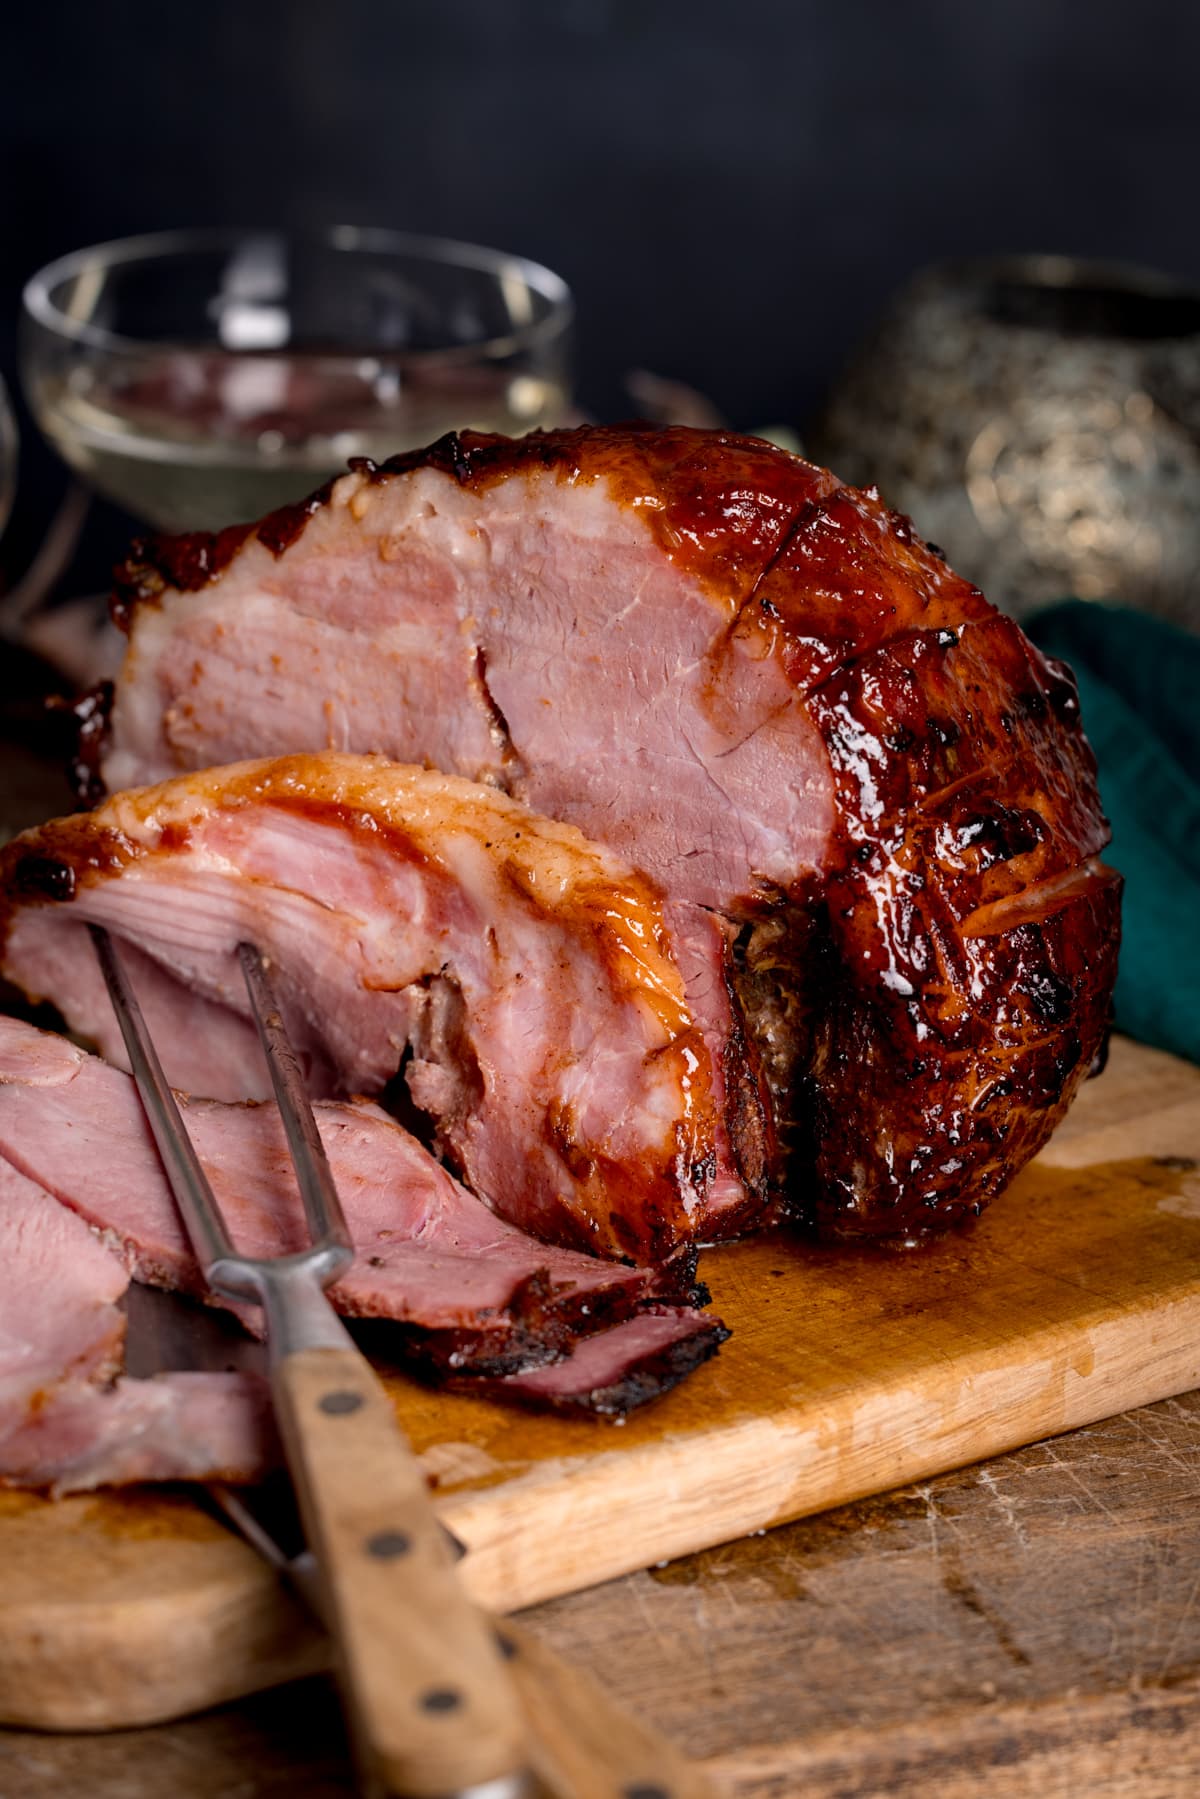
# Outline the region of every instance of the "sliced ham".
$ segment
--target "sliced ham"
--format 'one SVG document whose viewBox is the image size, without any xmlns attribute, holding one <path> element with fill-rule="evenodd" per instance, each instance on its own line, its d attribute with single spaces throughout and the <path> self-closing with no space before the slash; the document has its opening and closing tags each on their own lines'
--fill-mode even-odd
<svg viewBox="0 0 1200 1799">
<path fill-rule="evenodd" d="M 763 1203 L 763 1112 L 755 1072 L 731 1020 L 727 933 L 698 909 L 682 910 L 669 929 L 653 887 L 608 852 L 487 787 L 370 758 L 325 754 L 246 764 L 180 778 L 28 832 L 0 852 L 0 953 L 7 978 L 57 1003 L 72 1026 L 121 1062 L 124 1052 L 84 925 L 100 921 L 131 946 L 131 968 L 170 1080 L 181 1088 L 219 1098 L 255 1097 L 268 1091 L 234 951 L 240 939 L 254 939 L 274 967 L 287 1020 L 318 1092 L 381 1093 L 402 1067 L 413 1102 L 432 1121 L 445 1156 L 498 1213 L 548 1240 L 654 1262 L 698 1238 L 737 1228 Z"/>
<path fill-rule="evenodd" d="M 732 968 L 711 986 L 737 990 L 723 1023 L 736 1043 L 744 1014 L 771 1087 L 793 1211 L 828 1232 L 912 1237 L 978 1209 L 1045 1141 L 1095 1057 L 1107 1027 L 1119 931 L 1119 879 L 1097 860 L 1108 836 L 1072 682 L 875 495 L 752 439 L 682 429 L 586 428 L 513 440 L 467 433 L 377 466 L 364 461 L 302 505 L 220 534 L 140 543 L 121 575 L 116 609 L 130 631 L 106 749 L 93 732 L 103 782 L 113 788 L 244 755 L 330 747 L 377 751 L 492 783 L 611 847 L 657 882 L 668 904 L 716 913 L 733 936 Z M 770 1164 L 775 1148 L 740 1053 L 724 1105 Z"/>
<path fill-rule="evenodd" d="M 258 1479 L 278 1458 L 265 1382 L 249 1373 L 166 1373 L 139 1380 L 123 1374 L 126 1319 L 120 1306 L 132 1275 L 158 1286 L 199 1294 L 201 1285 L 131 1080 L 58 1036 L 0 1017 L 0 1483 L 66 1491 L 145 1480 Z M 690 1286 L 691 1256 L 666 1276 L 540 1245 L 492 1215 L 395 1122 L 373 1105 L 326 1102 L 317 1105 L 318 1124 L 351 1225 L 358 1258 L 330 1295 L 347 1316 L 381 1320 L 376 1347 L 384 1358 L 414 1363 L 440 1381 L 500 1400 L 583 1414 L 620 1415 L 666 1391 L 709 1356 L 728 1334 L 719 1321 L 658 1297 Z M 302 1210 L 275 1108 L 183 1100 L 186 1121 L 237 1243 L 250 1254 L 278 1254 L 305 1241 Z"/>
<path fill-rule="evenodd" d="M 6 1423 L 12 1404 L 18 1417 L 66 1378 L 105 1384 L 123 1365 L 124 1316 L 117 1308 L 130 1279 L 113 1253 L 64 1207 L 48 1203 L 37 1185 L 3 1162 L 0 1166 L 0 1276 L 5 1290 L 0 1315 L 0 1390 Z"/>
<path fill-rule="evenodd" d="M 835 819 L 820 736 L 802 714 L 789 712 L 773 669 L 744 657 L 731 635 L 740 607 L 803 507 L 838 485 L 830 475 L 761 444 L 697 432 L 637 433 L 591 429 L 517 440 L 461 436 L 377 470 L 368 464 L 262 527 L 138 546 L 121 580 L 121 611 L 133 624 L 101 772 L 110 791 L 223 760 L 304 748 L 364 748 L 504 785 L 550 816 L 571 818 L 694 901 L 723 906 L 754 877 L 788 884 L 801 866 L 820 868 Z M 720 646 L 727 641 L 751 685 L 723 676 Z"/>
<path fill-rule="evenodd" d="M 166 1374 L 142 1381 L 121 1376 L 126 1320 L 119 1306 L 130 1279 L 117 1256 L 75 1215 L 5 1161 L 0 1161 L 0 1483 L 68 1491 L 139 1480 L 215 1479 L 246 1480 L 262 1476 L 277 1455 L 265 1382 L 244 1373 Z"/>
<path fill-rule="evenodd" d="M 719 1320 L 684 1308 L 648 1307 L 632 1319 L 579 1342 L 569 1360 L 479 1383 L 485 1391 L 501 1400 L 569 1414 L 588 1413 L 619 1417 L 667 1391 L 714 1354 L 730 1334 Z"/>
<path fill-rule="evenodd" d="M 57 1391 L 49 1405 L 28 1417 L 24 1427 L 0 1445 L 0 1483 L 63 1494 L 142 1482 L 179 1481 L 246 1483 L 260 1480 L 279 1460 L 267 1383 L 246 1374 L 182 1372 L 135 1380 L 124 1377 L 108 1389 L 83 1388 L 76 1382 Z"/>
<path fill-rule="evenodd" d="M 392 1343 L 440 1370 L 467 1370 L 499 1375 L 563 1356 L 576 1338 L 628 1317 L 647 1301 L 690 1291 L 694 1258 L 685 1255 L 666 1275 L 538 1243 L 490 1212 L 401 1127 L 373 1104 L 322 1102 L 316 1106 L 317 1121 L 356 1247 L 356 1261 L 331 1293 L 339 1310 L 352 1317 L 384 1319 L 404 1328 Z M 200 1295 L 202 1285 L 131 1078 L 64 1040 L 12 1019 L 0 1019 L 0 1156 L 94 1226 L 131 1275 L 144 1282 Z M 232 1105 L 181 1098 L 185 1121 L 235 1240 L 246 1254 L 270 1256 L 298 1249 L 307 1241 L 304 1215 L 275 1105 Z"/>
</svg>

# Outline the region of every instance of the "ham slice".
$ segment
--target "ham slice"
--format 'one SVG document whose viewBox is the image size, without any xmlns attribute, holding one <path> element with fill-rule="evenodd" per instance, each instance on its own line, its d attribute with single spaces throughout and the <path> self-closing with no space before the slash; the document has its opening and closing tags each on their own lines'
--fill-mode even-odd
<svg viewBox="0 0 1200 1799">
<path fill-rule="evenodd" d="M 61 1494 L 143 1482 L 178 1481 L 249 1483 L 261 1479 L 279 1461 L 267 1384 L 247 1374 L 166 1373 L 141 1381 L 122 1377 L 112 1388 L 98 1390 L 73 1383 L 55 1392 L 51 1404 L 27 1417 L 25 1427 L 0 1444 L 0 1483 Z"/>
<path fill-rule="evenodd" d="M 0 1277 L 4 1283 L 4 1299 L 0 1314 L 0 1364 L 5 1413 L 14 1402 L 18 1416 L 65 1378 L 104 1384 L 123 1366 L 124 1318 L 117 1308 L 130 1279 L 113 1253 L 64 1208 L 47 1202 L 37 1186 L 5 1163 L 0 1165 L 0 1227 L 4 1252 L 0 1259 Z"/>
<path fill-rule="evenodd" d="M 1108 836 L 1072 681 L 878 499 L 768 445 L 725 433 L 616 427 L 502 438 L 465 432 L 379 466 L 363 461 L 304 504 L 219 534 L 140 543 L 120 575 L 116 607 L 130 638 L 98 771 L 110 788 L 240 756 L 327 748 L 373 750 L 500 785 L 542 813 L 568 820 L 651 876 L 667 902 L 720 916 L 732 938 L 726 1037 L 736 1041 L 743 1017 L 773 1093 L 775 1136 L 755 1122 L 756 1086 L 730 1080 L 726 1117 L 748 1096 L 749 1129 L 799 1217 L 831 1234 L 914 1237 L 979 1209 L 1046 1140 L 1096 1056 L 1106 1031 L 1119 937 L 1119 879 L 1097 860 Z"/>
<path fill-rule="evenodd" d="M 496 1376 L 560 1357 L 578 1336 L 628 1317 L 646 1301 L 689 1292 L 695 1257 L 685 1256 L 666 1275 L 540 1244 L 496 1216 L 458 1183 L 412 1136 L 372 1103 L 319 1102 L 315 1115 L 356 1246 L 356 1261 L 331 1293 L 337 1307 L 350 1317 L 385 1319 L 404 1328 L 391 1342 L 438 1370 L 476 1370 Z M 64 1040 L 15 1020 L 0 1018 L 0 1156 L 87 1221 L 121 1259 L 128 1278 L 196 1294 L 204 1290 L 131 1078 Z M 270 1256 L 299 1248 L 307 1241 L 305 1220 L 275 1105 L 229 1105 L 180 1097 L 185 1121 L 235 1240 L 246 1253 Z"/>
<path fill-rule="evenodd" d="M 57 1494 L 146 1481 L 257 1481 L 277 1463 L 279 1454 L 265 1381 L 248 1373 L 165 1373 L 141 1380 L 121 1374 L 126 1317 L 118 1308 L 129 1281 L 121 1261 L 80 1218 L 4 1161 L 0 1165 L 0 1485 L 52 1490 Z M 643 1321 L 639 1316 L 590 1337 L 578 1368 L 570 1356 L 554 1364 L 554 1383 L 539 1392 L 534 1374 L 472 1379 L 471 1390 L 552 1409 L 619 1416 L 665 1391 L 710 1355 L 727 1334 L 719 1323 L 682 1308 L 654 1308 Z"/>
<path fill-rule="evenodd" d="M 265 1472 L 277 1455 L 265 1382 L 244 1373 L 166 1374 L 140 1381 L 121 1376 L 126 1317 L 119 1309 L 129 1278 L 118 1257 L 77 1217 L 5 1161 L 0 1161 L 0 1483 L 72 1491 L 139 1480 L 255 1479 Z"/>
<path fill-rule="evenodd" d="M 482 1389 L 498 1399 L 567 1414 L 590 1413 L 619 1417 L 664 1392 L 712 1356 L 730 1334 L 720 1321 L 680 1307 L 647 1307 L 635 1317 L 600 1334 L 580 1341 L 569 1360 L 479 1383 Z"/>
<path fill-rule="evenodd" d="M 719 1321 L 666 1299 L 695 1300 L 694 1255 L 683 1253 L 667 1271 L 631 1267 L 540 1244 L 492 1214 L 377 1105 L 319 1101 L 315 1115 L 356 1246 L 356 1261 L 330 1295 L 348 1317 L 378 1320 L 377 1352 L 477 1394 L 554 1409 L 619 1415 L 667 1390 L 708 1357 L 728 1334 Z M 45 1479 L 80 1483 L 91 1469 L 97 1480 L 205 1477 L 204 1459 L 218 1452 L 220 1394 L 230 1393 L 229 1442 L 243 1449 L 212 1469 L 260 1469 L 272 1450 L 250 1447 L 263 1407 L 251 1381 L 252 1418 L 237 1383 L 223 1389 L 218 1376 L 159 1376 L 154 1382 L 119 1382 L 120 1402 L 107 1390 L 99 1411 L 78 1385 L 108 1379 L 121 1365 L 125 1318 L 115 1308 L 130 1278 L 199 1295 L 203 1288 L 131 1079 L 62 1038 L 0 1017 L 0 1175 L 22 1202 L 47 1265 L 19 1243 L 8 1261 L 17 1272 L 0 1353 L 11 1336 L 13 1366 L 34 1371 L 13 1397 L 12 1419 L 27 1422 L 31 1394 L 73 1370 L 59 1417 L 69 1445 Z M 235 1240 L 249 1254 L 278 1255 L 306 1242 L 303 1211 L 275 1106 L 180 1099 L 185 1119 Z M 195 1459 L 157 1476 L 152 1456 L 166 1456 L 172 1417 L 194 1411 Z M 4 1465 L 15 1479 L 46 1471 L 48 1454 L 24 1444 Z M 557 1374 L 543 1389 L 532 1376 L 552 1366 Z M 257 1312 L 248 1307 L 244 1320 L 257 1329 Z M 92 1426 L 102 1437 L 88 1450 Z"/>
<path fill-rule="evenodd" d="M 653 887 L 608 852 L 488 788 L 371 758 L 324 754 L 214 769 L 110 800 L 93 812 L 32 830 L 0 851 L 0 952 L 7 977 L 58 1004 L 70 1023 L 120 1062 L 124 1052 L 84 925 L 96 920 L 133 946 L 134 975 L 169 1078 L 176 1086 L 217 1098 L 255 1097 L 268 1091 L 234 951 L 240 939 L 253 939 L 277 969 L 282 1003 L 316 1091 L 381 1093 L 402 1066 L 413 1102 L 435 1123 L 439 1145 L 474 1190 L 511 1221 L 549 1240 L 653 1262 L 699 1237 L 731 1230 L 762 1205 L 762 1113 L 754 1073 L 730 1020 L 726 933 L 696 908 L 676 920 L 680 961 Z"/>
</svg>

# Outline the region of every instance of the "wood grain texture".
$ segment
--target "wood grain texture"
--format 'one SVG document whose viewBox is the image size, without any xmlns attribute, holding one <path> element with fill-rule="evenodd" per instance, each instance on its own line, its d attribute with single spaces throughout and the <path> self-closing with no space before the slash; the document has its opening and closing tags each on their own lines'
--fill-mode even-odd
<svg viewBox="0 0 1200 1799">
<path fill-rule="evenodd" d="M 1054 1142 L 974 1230 L 907 1257 L 809 1250 L 760 1239 L 707 1256 L 704 1272 L 735 1335 L 719 1357 L 669 1399 L 619 1428 L 515 1414 L 481 1401 L 432 1395 L 395 1376 L 388 1379 L 406 1430 L 436 1482 L 442 1513 L 471 1548 L 463 1569 L 475 1597 L 500 1609 L 521 1605 L 986 1457 L 1200 1385 L 1200 1073 L 1160 1054 L 1118 1042 L 1108 1074 L 1087 1089 Z M 5 1576 L 0 1598 L 0 1717 L 64 1727 L 147 1721 L 198 1706 L 281 1677 L 281 1659 L 232 1649 L 239 1581 L 266 1645 L 286 1640 L 287 1626 L 270 1624 L 272 1578 L 216 1525 L 159 1494 L 44 1503 L 12 1495 L 0 1501 Z M 98 1655 L 109 1622 L 94 1611 L 93 1542 L 120 1597 L 120 1653 Z M 219 1583 L 205 1581 L 204 1568 L 222 1572 L 226 1625 L 217 1683 L 204 1648 L 205 1610 Z M 179 1590 L 192 1631 L 187 1661 L 175 1655 L 175 1547 Z M 297 1671 L 313 1644 L 297 1635 Z"/>
<path fill-rule="evenodd" d="M 566 1658 L 554 1652 L 536 1632 L 507 1619 L 502 1630 L 512 1652 L 511 1668 L 531 1725 L 530 1770 L 548 1794 L 564 1799 L 628 1799 L 637 1793 L 662 1799 L 717 1799 L 717 1790 L 706 1774 L 679 1752 L 660 1732 L 641 1723 L 636 1715 L 613 1701 L 610 1692 Z"/>
<path fill-rule="evenodd" d="M 143 1724 L 274 1685 L 280 1680 L 326 1667 L 325 1642 L 265 1563 L 183 1491 L 161 1490 L 118 1499 L 105 1494 L 51 1502 L 19 1493 L 0 1493 L 0 1718 L 55 1730 Z"/>
<path fill-rule="evenodd" d="M 555 1647 L 571 1643 L 615 1693 L 651 1693 L 661 1727 L 691 1748 L 731 1791 L 764 1799 L 930 1793 L 1008 1795 L 1178 1794 L 1199 1790 L 1200 1760 L 1200 1395 L 1192 1393 L 993 1460 L 624 1579 L 601 1594 L 569 1595 L 540 1607 L 531 1620 Z"/>
<path fill-rule="evenodd" d="M 1156 1052 L 1118 1043 L 1109 1072 L 1083 1095 L 1062 1134 L 977 1226 L 909 1255 L 797 1247 L 781 1237 L 760 1237 L 710 1253 L 703 1266 L 717 1310 L 735 1332 L 719 1356 L 666 1401 L 607 1433 L 564 1420 L 519 1416 L 467 1398 L 448 1416 L 444 1399 L 398 1383 L 393 1392 L 407 1432 L 438 1480 L 444 1517 L 469 1547 L 472 1591 L 499 1609 L 520 1605 L 1057 1433 L 1200 1384 L 1200 1072 Z"/>
<path fill-rule="evenodd" d="M 272 1389 L 308 1541 L 315 1553 L 325 1602 L 322 1610 L 336 1641 L 338 1671 L 368 1791 L 430 1799 L 522 1773 L 526 1762 L 520 1703 L 490 1624 L 468 1599 L 431 1506 L 419 1464 L 396 1427 L 394 1410 L 365 1360 L 355 1349 L 311 1348 L 290 1354 L 272 1368 Z"/>
<path fill-rule="evenodd" d="M 927 1791 L 962 1799 L 1183 1799 L 1200 1789 L 1200 1393 L 1192 1393 L 993 1460 L 549 1602 L 523 1615 L 522 1626 L 590 1672 L 614 1699 L 647 1715 L 698 1756 L 725 1799 L 906 1799 Z M 150 1730 L 80 1737 L 0 1730 L 0 1791 L 6 1799 L 59 1799 L 63 1792 L 86 1792 L 90 1799 L 233 1799 L 343 1799 L 355 1790 L 335 1697 L 329 1684 L 313 1679 Z"/>
</svg>

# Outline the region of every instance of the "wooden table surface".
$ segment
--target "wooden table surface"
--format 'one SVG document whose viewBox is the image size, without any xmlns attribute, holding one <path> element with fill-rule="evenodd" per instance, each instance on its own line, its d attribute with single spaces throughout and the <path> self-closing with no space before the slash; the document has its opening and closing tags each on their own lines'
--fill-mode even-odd
<svg viewBox="0 0 1200 1799">
<path fill-rule="evenodd" d="M 939 1799 L 1065 1795 L 1152 1799 L 1200 1791 L 1200 1393 L 1188 1394 L 977 1466 L 535 1607 L 526 1620 L 709 1765 L 728 1794 L 777 1799 L 937 1793 Z M 97 1799 L 268 1799 L 321 1799 L 353 1792 L 335 1701 L 324 1681 L 310 1681 L 166 1727 L 106 1736 L 62 1737 L 0 1731 L 1 1799 L 45 1799 L 75 1792 Z"/>
</svg>

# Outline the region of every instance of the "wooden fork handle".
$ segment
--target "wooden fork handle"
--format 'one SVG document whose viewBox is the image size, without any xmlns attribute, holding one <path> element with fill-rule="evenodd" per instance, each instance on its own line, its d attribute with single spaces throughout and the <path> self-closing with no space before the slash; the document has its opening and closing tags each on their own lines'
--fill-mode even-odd
<svg viewBox="0 0 1200 1799">
<path fill-rule="evenodd" d="M 507 1618 L 496 1622 L 529 1721 L 531 1769 L 546 1790 L 565 1799 L 716 1799 L 715 1788 L 707 1776 L 663 1737 L 612 1700 L 599 1683 L 557 1655 L 536 1634 Z"/>
<path fill-rule="evenodd" d="M 309 1544 L 315 1552 L 348 1715 L 369 1791 L 415 1799 L 443 1799 L 484 1783 L 510 1780 L 517 1795 L 527 1761 L 520 1703 L 493 1628 L 465 1595 L 427 1496 L 422 1470 L 396 1424 L 393 1408 L 364 1358 L 351 1347 L 299 1349 L 282 1357 L 271 1370 L 276 1410 Z"/>
</svg>

